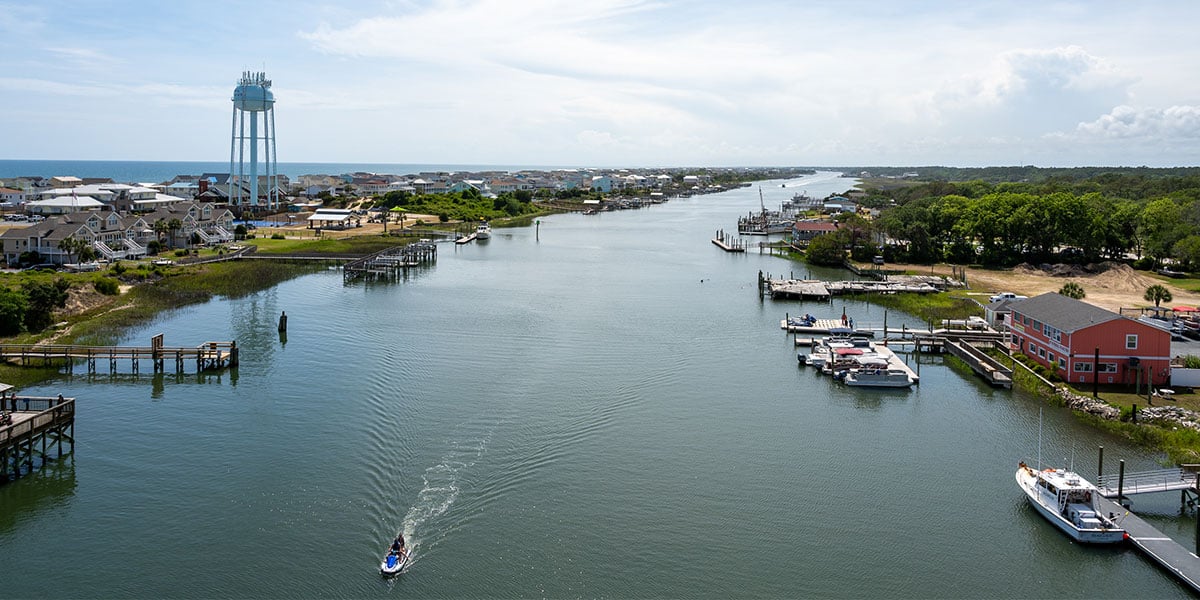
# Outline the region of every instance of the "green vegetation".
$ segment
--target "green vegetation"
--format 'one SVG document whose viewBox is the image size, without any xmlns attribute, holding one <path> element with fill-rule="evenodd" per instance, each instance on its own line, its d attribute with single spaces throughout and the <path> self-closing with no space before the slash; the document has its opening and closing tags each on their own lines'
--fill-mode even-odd
<svg viewBox="0 0 1200 600">
<path fill-rule="evenodd" d="M 863 189 L 862 205 L 882 209 L 880 217 L 870 224 L 874 233 L 884 234 L 899 243 L 885 250 L 889 261 L 923 263 L 946 262 L 1010 267 L 1021 262 L 1097 262 L 1101 260 L 1122 260 L 1128 252 L 1147 258 L 1138 268 L 1155 268 L 1167 262 L 1186 271 L 1200 269 L 1200 169 L 1038 169 L 1031 167 L 1008 167 L 985 169 L 956 169 L 936 167 L 914 169 L 924 181 L 883 184 Z M 867 169 L 878 174 L 896 169 Z"/>
<path fill-rule="evenodd" d="M 945 319 L 956 320 L 979 315 L 981 311 L 977 303 L 964 297 L 945 293 L 933 294 L 899 293 L 897 294 L 871 294 L 862 296 L 862 299 L 887 308 L 899 310 L 919 317 L 928 322 L 938 323 Z"/>
<path fill-rule="evenodd" d="M 254 239 L 258 254 L 325 255 L 337 256 L 352 255 L 366 255 L 392 247 L 416 241 L 416 236 L 403 236 L 391 234 L 383 236 L 358 236 L 339 238 L 326 237 L 320 238 L 287 239 L 283 238 L 261 239 Z"/>
<path fill-rule="evenodd" d="M 1159 307 L 1161 302 L 1171 302 L 1173 297 L 1170 291 L 1166 287 L 1156 284 L 1147 288 L 1143 296 L 1144 299 L 1154 303 L 1155 307 Z"/>
<path fill-rule="evenodd" d="M 1068 282 L 1061 287 L 1058 293 L 1063 296 L 1075 299 L 1082 299 L 1086 297 L 1086 294 L 1082 287 L 1078 284 L 1073 282 Z"/>
<path fill-rule="evenodd" d="M 437 215 L 443 223 L 449 220 L 464 221 L 490 220 L 540 212 L 538 208 L 532 204 L 533 195 L 531 191 L 522 190 L 500 193 L 496 199 L 483 198 L 478 190 L 471 188 L 461 192 L 444 194 L 413 194 L 403 191 L 388 192 L 377 201 L 376 206 L 387 209 L 413 213 Z"/>
</svg>

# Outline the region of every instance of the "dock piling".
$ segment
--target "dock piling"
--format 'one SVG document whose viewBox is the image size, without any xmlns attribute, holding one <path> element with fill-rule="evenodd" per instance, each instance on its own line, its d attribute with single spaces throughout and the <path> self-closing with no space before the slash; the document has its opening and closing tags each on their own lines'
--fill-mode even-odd
<svg viewBox="0 0 1200 600">
<path fill-rule="evenodd" d="M 1098 479 L 1103 476 L 1104 451 L 1104 447 L 1100 445 L 1099 450 L 1098 466 L 1097 473 L 1097 477 Z"/>
<path fill-rule="evenodd" d="M 1125 507 L 1124 500 L 1125 498 L 1123 492 L 1124 487 L 1125 465 L 1124 459 L 1119 460 L 1118 490 L 1117 502 Z"/>
<path fill-rule="evenodd" d="M 281 311 L 281 316 L 279 317 L 278 328 L 279 333 L 286 333 L 287 329 L 287 317 L 285 311 Z"/>
</svg>

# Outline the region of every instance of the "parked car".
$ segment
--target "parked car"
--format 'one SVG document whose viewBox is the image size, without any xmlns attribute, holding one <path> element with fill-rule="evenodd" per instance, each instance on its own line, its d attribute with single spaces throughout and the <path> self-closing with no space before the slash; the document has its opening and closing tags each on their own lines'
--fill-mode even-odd
<svg viewBox="0 0 1200 600">
<path fill-rule="evenodd" d="M 1010 292 L 1001 292 L 990 297 L 989 300 L 992 303 L 997 302 L 1001 300 L 1008 299 L 1023 299 L 1028 298 L 1024 295 L 1020 295 Z"/>
</svg>

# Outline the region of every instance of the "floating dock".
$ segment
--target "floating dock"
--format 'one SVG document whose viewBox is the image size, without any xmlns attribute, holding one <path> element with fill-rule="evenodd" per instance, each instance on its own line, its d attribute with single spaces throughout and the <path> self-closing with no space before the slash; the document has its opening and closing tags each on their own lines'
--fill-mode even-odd
<svg viewBox="0 0 1200 600">
<path fill-rule="evenodd" d="M 463 236 L 455 240 L 455 244 L 462 245 L 473 241 L 478 237 L 476 232 L 471 233 Z"/>
<path fill-rule="evenodd" d="M 1127 533 L 1129 540 L 1138 550 L 1186 584 L 1195 592 L 1200 593 L 1200 558 L 1141 518 L 1116 502 L 1102 496 L 1097 502 L 1104 512 L 1114 514 L 1121 526 Z"/>
</svg>

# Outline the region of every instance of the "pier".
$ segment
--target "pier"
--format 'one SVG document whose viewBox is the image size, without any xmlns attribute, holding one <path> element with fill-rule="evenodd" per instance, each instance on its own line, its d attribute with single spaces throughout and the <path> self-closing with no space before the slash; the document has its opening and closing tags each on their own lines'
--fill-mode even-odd
<svg viewBox="0 0 1200 600">
<path fill-rule="evenodd" d="M 48 366 L 64 362 L 69 372 L 73 372 L 74 365 L 77 360 L 86 361 L 88 373 L 96 373 L 98 361 L 108 361 L 110 373 L 116 373 L 121 361 L 129 361 L 132 373 L 138 373 L 140 362 L 144 360 L 151 361 L 155 373 L 163 372 L 168 358 L 175 361 L 176 372 L 183 373 L 186 364 L 195 363 L 197 372 L 238 366 L 239 352 L 236 341 L 220 342 L 206 342 L 194 347 L 164 347 L 162 333 L 152 337 L 150 346 L 123 347 L 50 344 L 0 344 L 0 360 L 7 362 L 16 362 L 24 367 L 33 364 Z"/>
<path fill-rule="evenodd" d="M 858 281 L 834 281 L 779 279 L 762 279 L 760 283 L 760 288 L 764 294 L 773 298 L 790 299 L 806 299 L 827 300 L 834 296 L 854 294 L 883 293 L 916 293 L 921 294 L 940 293 L 940 289 L 928 283 L 923 282 L 862 280 Z"/>
<path fill-rule="evenodd" d="M 56 458 L 62 458 L 65 444 L 69 443 L 74 448 L 74 421 L 75 399 L 61 397 L 19 397 L 11 391 L 13 387 L 0 383 L 0 411 L 12 416 L 12 424 L 0 425 L 0 482 L 8 481 L 32 472 L 35 468 L 35 458 L 40 458 L 42 467 L 50 459 L 50 452 L 56 452 Z"/>
<path fill-rule="evenodd" d="M 975 342 L 964 339 L 955 339 L 943 336 L 942 345 L 945 350 L 965 363 L 990 384 L 994 386 L 1012 388 L 1012 369 L 989 355 L 975 346 Z"/>
<path fill-rule="evenodd" d="M 1117 475 L 1099 475 L 1096 485 L 1100 496 L 1096 503 L 1106 513 L 1113 514 L 1135 548 L 1190 587 L 1193 592 L 1200 593 L 1200 557 L 1160 531 L 1151 524 L 1136 515 L 1125 501 L 1132 495 L 1150 493 L 1180 491 L 1181 512 L 1186 507 L 1194 506 L 1200 498 L 1200 465 L 1183 465 L 1179 467 L 1132 473 L 1126 473 L 1123 459 Z M 1200 513 L 1197 513 L 1196 546 L 1200 551 Z M 1103 472 L 1103 447 L 1100 447 L 1098 471 Z"/>
<path fill-rule="evenodd" d="M 714 238 L 711 240 L 713 244 L 728 252 L 745 252 L 746 248 L 745 243 L 736 237 L 731 235 L 727 235 L 723 230 L 718 230 Z"/>
<path fill-rule="evenodd" d="M 347 263 L 343 269 L 343 275 L 344 281 L 350 281 L 362 277 L 374 278 L 379 277 L 394 277 L 402 270 L 430 263 L 436 261 L 437 247 L 433 242 L 419 242 L 401 246 L 393 247 Z"/>
</svg>

